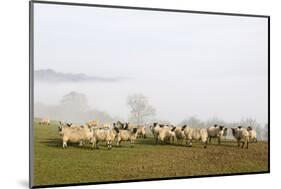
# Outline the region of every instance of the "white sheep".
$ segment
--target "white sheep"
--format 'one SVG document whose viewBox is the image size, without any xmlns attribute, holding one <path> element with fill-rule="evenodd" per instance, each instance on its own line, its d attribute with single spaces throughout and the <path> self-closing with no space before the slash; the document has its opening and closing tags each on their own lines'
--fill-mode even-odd
<svg viewBox="0 0 281 189">
<path fill-rule="evenodd" d="M 237 141 L 238 147 L 240 147 L 240 142 L 242 142 L 242 144 L 241 149 L 242 147 L 243 149 L 246 142 L 246 147 L 248 150 L 249 135 L 249 131 L 248 133 L 247 129 L 241 127 L 243 126 L 238 126 L 237 128 L 231 128 L 232 130 L 232 134 Z"/>
<path fill-rule="evenodd" d="M 137 139 L 137 134 L 138 136 L 137 129 L 138 128 L 132 128 L 134 129 L 123 130 L 119 130 L 119 133 L 117 135 L 117 146 L 120 146 L 121 141 L 130 141 L 131 147 L 134 147 L 135 140 Z"/>
<path fill-rule="evenodd" d="M 93 136 L 93 129 L 90 127 L 85 125 L 77 126 L 71 126 L 71 124 L 64 124 L 60 122 L 61 125 L 58 127 L 59 131 L 59 134 L 61 138 L 63 143 L 62 147 L 65 148 L 67 147 L 67 143 L 68 141 L 73 142 L 79 142 L 79 145 L 83 145 L 83 142 L 88 141 L 90 141 Z"/>
<path fill-rule="evenodd" d="M 185 138 L 184 132 L 183 132 L 181 127 L 176 127 L 176 129 L 174 131 L 175 135 L 177 140 L 181 140 L 181 144 L 184 140 Z"/>
<path fill-rule="evenodd" d="M 137 129 L 138 137 L 146 138 L 146 131 L 145 126 L 141 125 L 137 126 Z"/>
<path fill-rule="evenodd" d="M 110 129 L 102 129 L 104 128 L 95 129 L 93 135 L 91 142 L 92 142 L 92 148 L 96 147 L 98 150 L 98 143 L 99 141 L 103 141 L 107 143 L 108 150 L 112 148 L 112 143 L 116 137 L 119 131 L 119 129 L 115 127 L 114 127 Z"/>
<path fill-rule="evenodd" d="M 50 125 L 50 120 L 47 118 L 41 118 L 40 122 L 39 120 L 39 125 Z"/>
<path fill-rule="evenodd" d="M 162 130 L 164 128 L 171 128 L 163 124 L 153 123 L 152 127 L 151 125 L 150 127 L 152 132 L 154 136 L 155 142 L 157 144 L 159 137 L 158 137 L 160 130 Z"/>
<path fill-rule="evenodd" d="M 221 139 L 224 134 L 224 126 L 213 125 L 215 126 L 208 127 L 207 130 L 208 135 L 209 143 L 211 143 L 211 139 L 213 138 L 217 138 L 218 140 L 218 144 L 222 143 L 221 142 Z"/>
<path fill-rule="evenodd" d="M 205 128 L 191 128 L 186 126 L 188 125 L 184 125 L 182 128 L 182 132 L 183 131 L 186 138 L 186 143 L 188 143 L 190 147 L 191 145 L 192 147 L 192 140 L 201 140 L 204 144 L 204 148 L 207 148 L 207 144 L 208 136 L 207 129 Z"/>
<path fill-rule="evenodd" d="M 165 126 L 161 127 L 160 128 L 158 131 L 158 141 L 159 139 L 161 143 L 164 144 L 165 142 L 169 142 L 170 144 L 171 139 L 174 141 L 176 137 L 175 132 L 174 132 L 176 128 L 176 127 L 171 128 L 167 127 L 163 127 Z"/>
<path fill-rule="evenodd" d="M 254 130 L 250 125 L 249 127 L 248 125 L 247 130 L 249 133 L 249 142 L 255 142 L 256 144 L 257 140 L 257 135 L 256 130 Z"/>
</svg>

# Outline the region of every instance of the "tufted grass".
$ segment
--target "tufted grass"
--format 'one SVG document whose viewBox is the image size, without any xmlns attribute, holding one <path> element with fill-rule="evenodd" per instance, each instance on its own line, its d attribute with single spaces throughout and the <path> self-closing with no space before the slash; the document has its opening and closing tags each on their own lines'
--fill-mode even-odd
<svg viewBox="0 0 281 189">
<path fill-rule="evenodd" d="M 41 126 L 34 122 L 34 182 L 35 186 L 44 185 L 81 183 L 114 181 L 136 179 L 143 179 L 190 176 L 220 174 L 244 173 L 255 172 L 264 172 L 268 171 L 268 146 L 267 142 L 250 143 L 248 150 L 238 148 L 235 141 L 223 141 L 221 145 L 217 145 L 215 142 L 204 149 L 200 142 L 195 142 L 192 147 L 186 147 L 179 142 L 169 145 L 153 144 L 153 140 L 151 137 L 144 139 L 139 139 L 136 143 L 134 148 L 130 148 L 129 142 L 123 142 L 122 147 L 115 147 L 115 142 L 112 149 L 108 150 L 105 144 L 101 144 L 99 150 L 92 150 L 90 144 L 80 147 L 76 144 L 69 144 L 67 149 L 63 149 L 58 134 L 57 124 L 53 122 L 48 126 Z"/>
</svg>

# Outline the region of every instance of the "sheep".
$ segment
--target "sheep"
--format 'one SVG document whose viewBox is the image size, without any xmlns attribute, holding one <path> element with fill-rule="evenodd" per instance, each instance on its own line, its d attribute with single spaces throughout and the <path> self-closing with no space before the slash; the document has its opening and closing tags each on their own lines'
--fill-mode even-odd
<svg viewBox="0 0 281 189">
<path fill-rule="evenodd" d="M 224 128 L 223 131 L 223 135 L 225 138 L 225 140 L 227 136 L 227 132 L 228 128 Z"/>
<path fill-rule="evenodd" d="M 93 136 L 93 131 L 92 127 L 84 125 L 78 126 L 70 126 L 73 125 L 68 123 L 66 124 L 62 124 L 64 123 L 60 122 L 61 125 L 58 127 L 59 131 L 60 139 L 61 137 L 63 144 L 62 146 L 63 148 L 67 148 L 67 143 L 68 141 L 73 142 L 79 142 L 80 147 L 82 144 L 83 146 L 83 141 L 90 141 Z"/>
<path fill-rule="evenodd" d="M 248 125 L 247 130 L 249 133 L 249 142 L 255 142 L 256 144 L 257 140 L 257 135 L 256 130 L 254 130 L 250 125 L 249 127 Z"/>
<path fill-rule="evenodd" d="M 184 125 L 182 128 L 182 130 L 184 133 L 186 139 L 186 143 L 189 143 L 190 148 L 192 145 L 192 140 L 201 140 L 204 144 L 204 148 L 207 148 L 207 145 L 208 133 L 206 128 L 191 128 L 186 126 L 188 125 Z"/>
<path fill-rule="evenodd" d="M 39 125 L 43 125 L 41 126 L 46 125 L 50 125 L 50 120 L 47 118 L 43 118 L 39 121 Z"/>
<path fill-rule="evenodd" d="M 89 121 L 85 124 L 92 127 L 96 127 L 97 126 L 99 122 L 96 120 L 93 120 Z"/>
<path fill-rule="evenodd" d="M 213 138 L 217 138 L 218 140 L 218 144 L 222 143 L 221 142 L 221 137 L 223 136 L 224 132 L 224 126 L 223 126 L 213 125 L 215 126 L 208 127 L 207 130 L 208 135 L 209 143 L 211 143 L 211 139 Z"/>
<path fill-rule="evenodd" d="M 117 146 L 120 146 L 121 141 L 130 141 L 131 147 L 134 147 L 134 144 L 138 134 L 137 130 L 139 129 L 136 128 L 132 128 L 134 129 L 124 130 L 119 130 L 119 133 L 117 135 Z"/>
<path fill-rule="evenodd" d="M 240 147 L 240 143 L 242 140 L 242 144 L 241 149 L 242 147 L 243 149 L 246 142 L 246 147 L 248 150 L 249 135 L 249 131 L 248 133 L 247 129 L 241 127 L 243 126 L 238 126 L 237 128 L 231 128 L 232 130 L 232 134 L 237 141 L 238 147 Z"/>
<path fill-rule="evenodd" d="M 159 132 L 162 128 L 171 128 L 169 127 L 168 126 L 163 124 L 153 123 L 152 127 L 151 125 L 150 128 L 154 136 L 155 142 L 156 144 L 158 142 L 158 138 Z"/>
<path fill-rule="evenodd" d="M 99 128 L 101 129 L 95 129 L 93 135 L 91 142 L 92 144 L 92 150 L 95 146 L 97 150 L 99 148 L 98 143 L 99 141 L 103 141 L 107 142 L 107 146 L 109 150 L 110 149 L 112 148 L 112 143 L 116 137 L 119 132 L 119 129 L 116 127 L 114 127 L 110 129 L 105 129 Z"/>
<path fill-rule="evenodd" d="M 181 144 L 185 138 L 184 132 L 183 132 L 181 127 L 176 127 L 174 131 L 175 135 L 175 137 L 177 140 L 181 140 Z"/>
<path fill-rule="evenodd" d="M 137 125 L 137 129 L 138 137 L 141 137 L 146 138 L 146 130 L 144 126 L 142 125 L 138 126 Z"/>
<path fill-rule="evenodd" d="M 119 121 L 115 122 L 117 123 L 113 123 L 113 126 L 119 129 L 120 130 L 124 130 L 127 125 L 129 125 L 129 123 L 123 123 Z"/>
<path fill-rule="evenodd" d="M 176 128 L 176 127 L 171 128 L 173 129 L 166 127 L 160 127 L 157 138 L 157 140 L 160 140 L 163 145 L 165 142 L 169 142 L 170 143 L 171 138 L 174 141 L 176 137 L 175 132 L 174 132 Z"/>
</svg>

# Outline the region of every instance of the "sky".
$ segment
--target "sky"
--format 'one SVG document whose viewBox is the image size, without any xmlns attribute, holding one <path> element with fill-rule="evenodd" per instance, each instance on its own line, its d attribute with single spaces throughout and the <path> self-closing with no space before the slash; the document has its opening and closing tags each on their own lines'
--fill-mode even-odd
<svg viewBox="0 0 281 189">
<path fill-rule="evenodd" d="M 205 120 L 214 116 L 227 121 L 238 121 L 242 118 L 251 117 L 262 123 L 266 123 L 268 118 L 268 89 L 267 18 L 262 18 L 167 12 L 71 6 L 40 4 L 35 4 L 34 13 L 34 70 L 51 69 L 59 73 L 70 74 L 84 74 L 90 77 L 111 78 L 107 83 L 101 80 L 81 82 L 49 82 L 35 81 L 35 102 L 50 104 L 57 104 L 62 96 L 71 91 L 75 91 L 83 93 L 88 97 L 89 103 L 93 108 L 108 112 L 110 115 L 128 118 L 129 109 L 126 105 L 126 99 L 130 94 L 140 93 L 148 97 L 150 104 L 156 108 L 156 118 L 176 123 L 193 115 Z"/>
</svg>

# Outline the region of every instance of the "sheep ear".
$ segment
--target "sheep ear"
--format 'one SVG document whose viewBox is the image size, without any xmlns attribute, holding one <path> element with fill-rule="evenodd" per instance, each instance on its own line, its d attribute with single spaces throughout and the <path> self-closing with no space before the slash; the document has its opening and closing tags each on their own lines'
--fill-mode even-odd
<svg viewBox="0 0 281 189">
<path fill-rule="evenodd" d="M 71 127 L 72 123 L 67 123 L 67 126 L 70 127 Z"/>
</svg>

